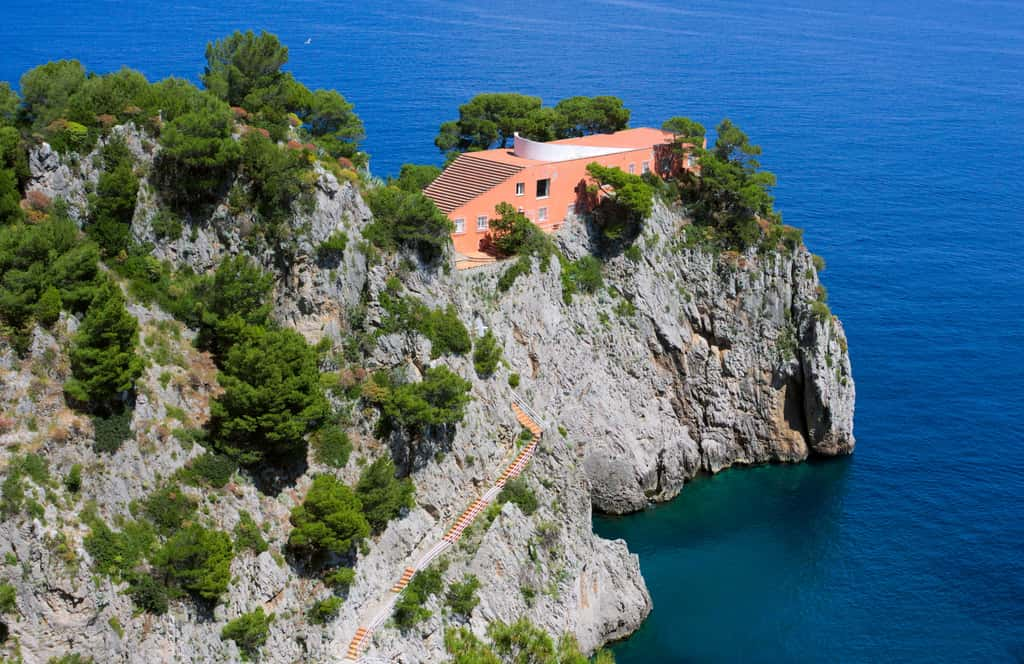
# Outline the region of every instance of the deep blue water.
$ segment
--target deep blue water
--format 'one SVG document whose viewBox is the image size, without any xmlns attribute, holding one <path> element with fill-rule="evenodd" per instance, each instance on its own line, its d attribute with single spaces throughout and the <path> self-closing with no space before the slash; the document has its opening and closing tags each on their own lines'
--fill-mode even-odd
<svg viewBox="0 0 1024 664">
<path fill-rule="evenodd" d="M 1024 374 L 1024 214 L 1024 5 L 996 0 L 885 2 L 880 0 L 689 3 L 635 0 L 490 2 L 474 9 L 447 2 L 342 3 L 247 0 L 200 3 L 20 0 L 0 6 L 0 80 L 15 80 L 26 68 L 50 59 L 76 56 L 97 72 L 132 65 L 151 77 L 198 75 L 205 42 L 237 28 L 268 29 L 292 46 L 291 70 L 312 86 L 335 87 L 353 101 L 366 123 L 374 172 L 392 174 L 405 161 L 438 161 L 432 142 L 438 125 L 475 92 L 513 90 L 536 94 L 551 102 L 572 94 L 616 94 L 634 111 L 634 125 L 657 124 L 670 115 L 686 114 L 711 126 L 727 114 L 764 147 L 764 165 L 778 174 L 777 200 L 787 222 L 804 228 L 809 247 L 826 257 L 830 303 L 846 324 L 858 393 L 856 455 L 837 462 L 736 471 L 692 483 L 675 502 L 638 515 L 595 523 L 602 534 L 625 537 L 640 556 L 656 610 L 639 634 L 616 648 L 619 662 L 758 661 L 1024 661 L 1024 399 L 1019 392 Z"/>
</svg>

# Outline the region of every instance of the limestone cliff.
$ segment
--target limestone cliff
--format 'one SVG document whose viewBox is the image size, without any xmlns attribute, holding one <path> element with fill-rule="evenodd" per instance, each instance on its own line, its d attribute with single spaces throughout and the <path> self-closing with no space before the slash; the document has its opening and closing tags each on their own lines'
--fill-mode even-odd
<svg viewBox="0 0 1024 664">
<path fill-rule="evenodd" d="M 379 297 L 389 276 L 400 274 L 404 289 L 433 306 L 452 304 L 473 332 L 491 329 L 502 343 L 507 364 L 486 380 L 475 375 L 470 357 L 431 358 L 429 341 L 413 333 L 377 337 L 364 368 L 400 368 L 414 377 L 433 363 L 444 363 L 474 383 L 467 417 L 456 429 L 411 448 L 398 435 L 380 442 L 372 434 L 376 415 L 369 409 L 351 408 L 355 452 L 340 476 L 351 484 L 359 476 L 359 462 L 392 451 L 412 474 L 418 506 L 396 520 L 357 557 L 355 581 L 338 618 L 322 628 L 304 619 L 311 602 L 329 594 L 322 584 L 282 557 L 290 508 L 301 500 L 314 474 L 333 471 L 314 462 L 293 486 L 275 496 L 261 494 L 244 472 L 221 491 L 193 491 L 211 520 L 230 531 L 244 509 L 265 524 L 271 551 L 235 557 L 229 594 L 211 613 L 178 601 L 165 616 L 135 615 L 123 588 L 91 573 L 78 511 L 89 500 L 111 521 L 202 451 L 173 436 L 177 417 L 196 427 L 209 417 L 209 401 L 219 390 L 210 357 L 190 347 L 192 333 L 153 307 L 131 306 L 146 333 L 173 350 L 169 355 L 146 345 L 150 364 L 140 383 L 130 442 L 112 455 L 92 450 L 92 424 L 66 407 L 60 387 L 68 372 L 65 348 L 77 321 L 65 318 L 51 335 L 39 330 L 27 359 L 0 352 L 0 411 L 11 420 L 0 434 L 3 461 L 9 463 L 16 451 L 38 451 L 49 460 L 51 475 L 62 476 L 77 462 L 85 468 L 82 495 L 47 498 L 48 489 L 29 484 L 28 493 L 46 507 L 42 516 L 19 515 L 0 522 L 0 547 L 9 558 L 0 575 L 17 589 L 17 618 L 8 622 L 26 664 L 74 651 L 108 662 L 235 661 L 238 649 L 219 638 L 224 622 L 259 605 L 276 614 L 261 662 L 338 661 L 356 630 L 412 557 L 438 539 L 462 510 L 485 489 L 515 450 L 519 428 L 510 409 L 509 374 L 521 374 L 519 392 L 548 424 L 539 452 L 523 476 L 538 498 L 538 510 L 528 516 L 508 502 L 490 523 L 482 522 L 448 553 L 447 580 L 474 572 L 484 584 L 469 625 L 481 634 L 489 621 L 526 615 L 555 634 L 570 629 L 588 651 L 636 630 L 652 607 L 637 561 L 624 542 L 602 540 L 591 531 L 591 509 L 623 514 L 675 496 L 693 475 L 735 466 L 851 452 L 854 390 L 841 324 L 814 305 L 819 279 L 807 249 L 726 256 L 680 242 L 684 212 L 657 207 L 636 244 L 642 251 L 606 259 L 604 290 L 563 302 L 558 260 L 519 277 L 505 294 L 495 288 L 506 263 L 465 271 L 410 264 L 410 257 L 390 257 L 375 265 L 358 248 L 370 214 L 355 186 L 319 172 L 314 213 L 296 216 L 288 257 L 246 243 L 246 218 L 221 205 L 207 218 L 189 220 L 188 231 L 174 242 L 157 241 L 150 225 L 157 201 L 144 181 L 133 223 L 135 239 L 154 242 L 154 255 L 204 272 L 226 254 L 248 251 L 276 275 L 275 308 L 278 318 L 311 339 L 342 337 L 356 325 L 348 312 L 364 305 L 369 326 L 380 316 Z M 387 625 L 375 635 L 368 654 L 392 662 L 444 662 L 443 625 L 451 620 L 436 597 L 427 604 L 434 616 L 407 633 Z M 71 166 L 44 147 L 32 154 L 33 187 L 85 206 L 92 158 Z M 586 225 L 569 223 L 555 239 L 571 259 L 590 250 Z M 315 246 L 339 229 L 350 238 L 341 260 L 318 259 Z M 128 128 L 139 162 L 151 160 L 153 146 Z"/>
</svg>

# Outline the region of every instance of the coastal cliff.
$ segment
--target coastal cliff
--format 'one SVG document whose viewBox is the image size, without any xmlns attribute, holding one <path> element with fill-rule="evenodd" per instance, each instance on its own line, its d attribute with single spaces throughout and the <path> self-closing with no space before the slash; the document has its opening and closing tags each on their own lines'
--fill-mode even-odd
<svg viewBox="0 0 1024 664">
<path fill-rule="evenodd" d="M 560 261 L 540 258 L 504 292 L 497 285 L 509 262 L 458 272 L 447 263 L 426 265 L 410 254 L 375 255 L 362 234 L 374 220 L 356 185 L 317 168 L 312 207 L 290 219 L 287 252 L 246 239 L 252 215 L 221 202 L 174 240 L 157 238 L 152 225 L 161 201 L 144 174 L 157 149 L 141 131 L 118 127 L 144 173 L 130 231 L 137 242 L 151 242 L 152 256 L 198 273 L 210 271 L 226 256 L 246 253 L 273 277 L 273 317 L 314 343 L 338 344 L 355 334 L 364 340 L 361 370 L 399 372 L 413 382 L 441 363 L 472 384 L 463 422 L 413 440 L 400 430 L 379 435 L 380 414 L 362 402 L 335 398 L 347 421 L 354 452 L 338 471 L 310 456 L 307 468 L 280 491 L 262 492 L 254 475 L 239 470 L 221 490 L 186 489 L 212 524 L 231 532 L 248 512 L 261 524 L 268 551 L 240 551 L 231 562 L 231 583 L 221 603 L 210 609 L 183 600 L 162 615 L 137 614 L 123 586 L 93 572 L 83 541 L 90 529 L 78 513 L 86 503 L 111 524 L 133 517 L 138 502 L 204 452 L 175 432 L 180 426 L 201 427 L 210 417 L 210 402 L 222 391 L 210 355 L 193 347 L 194 332 L 152 303 L 129 302 L 129 313 L 139 321 L 148 365 L 138 383 L 130 437 L 115 453 L 95 451 L 93 424 L 66 404 L 61 386 L 70 374 L 66 348 L 80 321 L 66 313 L 51 331 L 36 329 L 26 356 L 3 349 L 1 407 L 8 416 L 1 438 L 7 463 L 26 451 L 46 459 L 51 477 L 66 476 L 76 464 L 85 470 L 79 493 L 55 496 L 54 487 L 26 481 L 26 492 L 42 511 L 8 517 L 0 525 L 9 562 L 2 576 L 16 590 L 18 618 L 8 624 L 26 664 L 76 651 L 106 662 L 234 661 L 240 652 L 220 635 L 226 622 L 258 605 L 275 614 L 260 660 L 265 662 L 336 661 L 405 567 L 448 529 L 461 512 L 489 486 L 517 449 L 520 427 L 511 408 L 515 389 L 542 419 L 546 431 L 523 480 L 535 503 L 530 510 L 510 499 L 479 520 L 447 554 L 444 576 L 450 583 L 471 574 L 480 580 L 479 603 L 467 620 L 449 614 L 440 595 L 424 601 L 431 615 L 409 630 L 388 623 L 373 636 L 367 655 L 402 662 L 445 662 L 444 626 L 463 623 L 479 635 L 495 620 L 510 622 L 524 615 L 551 634 L 569 631 L 588 652 L 637 630 L 652 606 L 637 560 L 623 541 L 604 541 L 591 531 L 592 510 L 620 514 L 673 498 L 694 475 L 739 466 L 851 453 L 854 388 L 842 326 L 821 303 L 817 268 L 806 247 L 732 253 L 685 242 L 686 210 L 658 204 L 634 244 L 640 251 L 603 257 L 604 287 L 592 295 L 563 296 Z M 329 594 L 322 583 L 286 553 L 290 515 L 319 473 L 330 473 L 353 485 L 368 461 L 389 453 L 416 485 L 415 504 L 356 553 L 355 576 L 337 616 L 320 627 L 306 618 L 310 603 Z M 451 306 L 476 340 L 488 329 L 503 349 L 503 361 L 491 376 L 479 376 L 469 355 L 435 356 L 430 341 L 414 329 L 371 335 L 388 315 L 386 300 L 396 292 L 438 309 Z M 83 219 L 95 153 L 70 163 L 44 145 L 31 152 L 31 190 L 71 203 L 72 218 Z M 565 226 L 554 239 L 569 260 L 594 252 L 591 229 L 580 219 Z M 316 248 L 338 230 L 349 238 L 340 258 L 325 259 Z M 329 358 L 320 367 L 327 373 L 345 372 Z"/>
</svg>

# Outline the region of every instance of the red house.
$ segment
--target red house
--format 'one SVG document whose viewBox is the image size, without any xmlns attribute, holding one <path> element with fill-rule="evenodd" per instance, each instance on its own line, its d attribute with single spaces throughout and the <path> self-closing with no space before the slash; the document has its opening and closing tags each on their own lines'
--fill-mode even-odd
<svg viewBox="0 0 1024 664">
<path fill-rule="evenodd" d="M 639 175 L 649 171 L 664 176 L 676 169 L 695 170 L 694 156 L 673 150 L 675 135 L 671 132 L 650 128 L 635 128 L 608 134 L 598 134 L 543 143 L 515 136 L 513 147 L 460 154 L 423 192 L 454 222 L 453 243 L 459 258 L 481 257 L 481 246 L 498 203 L 508 202 L 517 208 L 542 229 L 549 232 L 555 231 L 573 215 L 578 185 L 588 179 L 586 166 L 593 162 Z"/>
</svg>

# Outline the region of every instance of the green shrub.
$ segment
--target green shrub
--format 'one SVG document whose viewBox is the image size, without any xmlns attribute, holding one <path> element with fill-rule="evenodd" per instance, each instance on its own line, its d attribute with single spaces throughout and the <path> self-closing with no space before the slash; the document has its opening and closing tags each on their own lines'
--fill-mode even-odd
<svg viewBox="0 0 1024 664">
<path fill-rule="evenodd" d="M 326 586 L 336 590 L 347 590 L 350 585 L 354 582 L 355 574 L 354 569 L 347 567 L 339 567 L 324 575 L 323 580 Z"/>
<path fill-rule="evenodd" d="M 174 484 L 167 484 L 151 494 L 141 504 L 142 513 L 154 524 L 159 532 L 166 536 L 178 530 L 186 521 L 191 520 L 197 510 L 197 501 L 183 492 L 180 487 Z"/>
<path fill-rule="evenodd" d="M 410 163 L 406 163 L 401 166 L 398 178 L 393 179 L 389 177 L 388 184 L 407 192 L 419 192 L 424 189 L 441 174 L 442 169 L 433 165 L 423 165 Z"/>
<path fill-rule="evenodd" d="M 93 512 L 83 516 L 83 520 L 90 526 L 90 532 L 84 539 L 83 544 L 93 561 L 93 570 L 117 580 L 123 579 L 125 574 L 137 566 L 150 555 L 156 542 L 156 535 L 153 528 L 149 523 L 137 521 L 129 521 L 123 524 L 121 531 L 114 531 Z"/>
<path fill-rule="evenodd" d="M 468 618 L 480 601 L 477 592 L 481 584 L 479 580 L 475 575 L 467 574 L 461 582 L 454 582 L 450 584 L 446 597 L 446 603 L 453 613 L 461 615 Z"/>
<path fill-rule="evenodd" d="M 317 254 L 320 259 L 325 259 L 335 257 L 340 258 L 344 252 L 348 242 L 348 236 L 344 231 L 336 230 L 317 247 Z"/>
<path fill-rule="evenodd" d="M 592 294 L 598 291 L 603 285 L 602 263 L 593 256 L 587 255 L 571 262 L 561 257 L 561 276 L 563 292 L 563 300 L 567 303 L 571 302 L 573 294 L 577 292 Z"/>
<path fill-rule="evenodd" d="M 538 255 L 543 262 L 555 252 L 554 245 L 549 237 L 523 213 L 507 202 L 501 202 L 495 208 L 497 216 L 489 221 L 488 242 L 498 254 L 505 256 L 517 255 L 524 256 Z"/>
<path fill-rule="evenodd" d="M 830 308 L 824 301 L 816 300 L 811 303 L 811 312 L 817 320 L 824 323 L 831 319 L 832 315 Z"/>
<path fill-rule="evenodd" d="M 240 172 L 248 184 L 248 207 L 258 214 L 257 230 L 269 240 L 278 241 L 286 239 L 283 223 L 292 216 L 293 209 L 298 203 L 308 211 L 314 202 L 312 197 L 314 178 L 309 160 L 302 151 L 279 147 L 273 140 L 254 130 L 241 137 Z"/>
<path fill-rule="evenodd" d="M 315 478 L 303 502 L 292 510 L 290 520 L 293 527 L 288 542 L 290 547 L 311 556 L 319 556 L 325 554 L 347 554 L 355 544 L 370 534 L 370 527 L 362 512 L 362 506 L 358 497 L 349 487 L 330 475 L 322 475 Z"/>
<path fill-rule="evenodd" d="M 316 353 L 297 332 L 289 329 L 270 330 L 248 325 L 227 353 L 219 380 L 225 391 L 211 404 L 210 432 L 212 440 L 219 451 L 246 465 L 305 456 L 306 444 L 304 436 L 326 413 L 327 405 L 320 387 L 319 371 Z"/>
<path fill-rule="evenodd" d="M 536 496 L 523 477 L 519 477 L 507 482 L 498 497 L 498 502 L 511 502 L 517 505 L 524 514 L 528 516 L 533 514 L 538 507 L 538 502 Z"/>
<path fill-rule="evenodd" d="M 235 537 L 235 547 L 237 551 L 250 550 L 256 554 L 264 552 L 268 550 L 268 544 L 263 537 L 259 527 L 249 512 L 243 510 L 239 512 L 239 520 L 234 529 L 233 533 Z"/>
<path fill-rule="evenodd" d="M 379 334 L 416 331 L 428 338 L 432 343 L 431 356 L 435 358 L 445 354 L 466 354 L 471 348 L 471 342 L 468 331 L 459 318 L 456 310 L 452 304 L 444 309 L 430 309 L 417 298 L 396 296 L 398 285 L 396 280 L 387 291 L 381 293 L 380 302 L 385 314 L 378 330 Z"/>
<path fill-rule="evenodd" d="M 347 433 L 335 424 L 327 424 L 312 435 L 311 440 L 315 459 L 319 462 L 335 468 L 343 468 L 347 464 L 352 449 L 352 445 Z"/>
<path fill-rule="evenodd" d="M 826 264 L 825 259 L 821 256 L 816 254 L 812 254 L 812 262 L 816 271 L 820 273 L 826 269 Z"/>
<path fill-rule="evenodd" d="M 108 279 L 98 289 L 73 339 L 70 357 L 73 377 L 65 383 L 65 391 L 72 397 L 81 402 L 106 407 L 121 393 L 133 389 L 135 381 L 143 370 L 143 361 L 136 351 L 138 340 L 138 321 L 125 309 L 125 301 L 119 287 Z"/>
<path fill-rule="evenodd" d="M 53 657 L 48 660 L 47 664 L 93 664 L 95 660 L 91 657 L 83 656 L 77 653 L 69 653 L 58 657 Z"/>
<path fill-rule="evenodd" d="M 13 613 L 17 611 L 16 600 L 16 591 L 13 585 L 3 581 L 0 585 L 0 615 Z"/>
<path fill-rule="evenodd" d="M 340 612 L 340 608 L 344 601 L 341 597 L 332 596 L 328 598 L 316 601 L 310 609 L 307 615 L 311 623 L 321 625 L 325 624 L 336 618 Z"/>
<path fill-rule="evenodd" d="M 163 240 L 175 241 L 180 239 L 183 234 L 183 226 L 181 218 L 170 210 L 162 209 L 155 214 L 150 223 L 154 234 L 156 238 Z"/>
<path fill-rule="evenodd" d="M 216 601 L 227 589 L 230 578 L 230 566 L 233 556 L 231 539 L 226 533 L 204 528 L 196 523 L 176 532 L 153 557 L 153 565 L 164 574 L 169 581 L 205 600 Z"/>
<path fill-rule="evenodd" d="M 214 488 L 222 488 L 229 482 L 237 467 L 235 461 L 229 457 L 222 454 L 207 452 L 192 460 L 176 474 L 177 478 L 186 485 L 193 486 L 208 486 Z"/>
<path fill-rule="evenodd" d="M 497 620 L 489 622 L 486 633 L 491 643 L 484 643 L 467 627 L 448 627 L 444 635 L 445 648 L 453 657 L 449 664 L 468 664 L 510 662 L 528 662 L 538 664 L 614 664 L 614 658 L 608 650 L 599 650 L 591 661 L 582 651 L 575 638 L 569 633 L 563 634 L 556 643 L 546 631 L 532 624 L 525 616 L 510 624 Z M 522 590 L 524 595 L 533 594 L 533 590 L 524 586 Z"/>
<path fill-rule="evenodd" d="M 532 259 L 526 255 L 522 255 L 509 267 L 505 270 L 499 278 L 496 287 L 499 292 L 506 292 L 511 288 L 515 281 L 520 276 L 530 274 L 533 266 Z"/>
<path fill-rule="evenodd" d="M 212 279 L 198 279 L 194 284 L 194 307 L 199 313 L 196 322 L 199 329 L 197 345 L 212 352 L 222 366 L 228 350 L 237 342 L 247 325 L 269 327 L 271 306 L 269 295 L 273 286 L 273 276 L 265 272 L 248 256 L 240 254 L 223 260 L 216 270 Z"/>
<path fill-rule="evenodd" d="M 164 198 L 180 209 L 193 209 L 212 202 L 235 170 L 240 157 L 240 145 L 231 137 L 234 121 L 230 110 L 226 104 L 219 104 L 208 98 L 202 106 L 173 119 L 164 126 L 160 134 L 161 149 L 154 165 L 155 180 Z"/>
<path fill-rule="evenodd" d="M 483 336 L 478 339 L 475 346 L 473 358 L 475 371 L 481 377 L 487 377 L 493 374 L 502 358 L 503 349 L 498 343 L 492 331 L 488 329 Z"/>
<path fill-rule="evenodd" d="M 112 140 L 100 150 L 100 163 L 102 167 L 96 186 L 96 193 L 89 198 L 89 222 L 85 229 L 98 243 L 105 257 L 116 256 L 128 248 L 131 238 L 130 228 L 136 205 L 139 181 L 133 170 L 133 157 L 124 140 L 118 137 Z"/>
<path fill-rule="evenodd" d="M 395 467 L 390 457 L 382 456 L 363 469 L 356 487 L 356 493 L 362 505 L 362 511 L 373 532 L 381 532 L 389 521 L 397 516 L 403 508 L 410 508 L 414 506 L 414 488 L 411 478 L 396 479 L 395 474 Z"/>
<path fill-rule="evenodd" d="M 103 416 L 95 415 L 91 417 L 94 429 L 94 450 L 103 453 L 113 453 L 119 450 L 123 442 L 133 436 L 130 428 L 132 413 L 129 409 Z"/>
<path fill-rule="evenodd" d="M 393 250 L 403 246 L 417 251 L 422 259 L 429 262 L 441 256 L 450 242 L 452 224 L 448 217 L 437 208 L 433 201 L 419 192 L 407 192 L 392 185 L 374 188 L 365 194 L 366 201 L 373 213 L 374 221 L 363 230 L 363 236 L 382 249 Z"/>
<path fill-rule="evenodd" d="M 433 615 L 423 605 L 428 598 L 441 592 L 443 588 L 443 582 L 442 577 L 445 566 L 441 564 L 436 564 L 418 572 L 412 579 L 395 604 L 393 616 L 395 624 L 402 630 L 407 630 Z"/>
<path fill-rule="evenodd" d="M 512 389 L 516 389 L 520 384 L 520 375 L 517 373 L 511 373 L 508 378 L 508 384 Z"/>
<path fill-rule="evenodd" d="M 257 655 L 269 636 L 269 624 L 274 621 L 275 614 L 265 615 L 262 607 L 258 607 L 253 611 L 242 615 L 226 624 L 221 633 L 221 639 L 234 641 L 239 649 L 243 660 L 247 661 Z"/>
<path fill-rule="evenodd" d="M 634 263 L 639 263 L 642 259 L 642 253 L 639 246 L 635 244 L 631 244 L 624 252 L 624 256 L 629 260 Z"/>
<path fill-rule="evenodd" d="M 147 573 L 133 574 L 127 593 L 137 607 L 142 610 L 157 615 L 161 615 L 167 612 L 169 605 L 167 588 Z"/>
<path fill-rule="evenodd" d="M 650 215 L 653 209 L 654 188 L 640 176 L 626 173 L 616 167 L 606 167 L 594 162 L 587 165 L 587 172 L 595 182 L 597 189 L 603 196 L 594 203 L 593 210 L 594 220 L 605 239 L 615 241 L 635 236 L 639 233 L 643 220 Z"/>
<path fill-rule="evenodd" d="M 422 381 L 404 384 L 391 389 L 383 404 L 384 413 L 390 425 L 402 428 L 411 435 L 419 435 L 426 427 L 456 424 L 463 419 L 466 406 L 471 399 L 469 392 L 472 384 L 443 366 L 428 368 L 424 373 Z"/>
<path fill-rule="evenodd" d="M 64 485 L 68 492 L 76 494 L 80 491 L 82 484 L 82 468 L 81 464 L 73 464 L 64 480 Z"/>
</svg>

